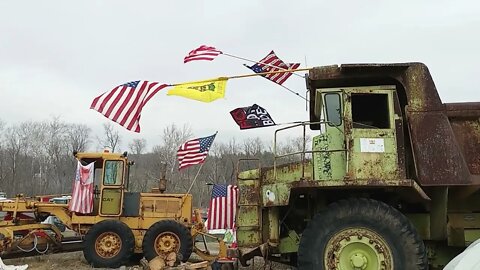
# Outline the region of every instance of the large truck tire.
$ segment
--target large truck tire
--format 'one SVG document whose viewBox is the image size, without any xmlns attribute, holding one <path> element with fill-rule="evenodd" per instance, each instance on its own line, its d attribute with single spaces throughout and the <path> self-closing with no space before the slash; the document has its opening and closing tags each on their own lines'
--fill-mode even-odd
<svg viewBox="0 0 480 270">
<path fill-rule="evenodd" d="M 94 267 L 102 267 L 117 268 L 128 262 L 134 251 L 135 239 L 132 231 L 127 225 L 117 220 L 104 220 L 92 226 L 88 231 L 85 237 L 83 252 L 84 256 L 88 263 Z"/>
<path fill-rule="evenodd" d="M 149 261 L 161 254 L 166 255 L 172 252 L 174 252 L 181 255 L 181 261 L 186 262 L 189 258 L 193 249 L 193 240 L 189 229 L 185 226 L 173 220 L 162 220 L 152 225 L 147 231 L 144 236 L 142 247 L 145 258 Z"/>
<path fill-rule="evenodd" d="M 400 212 L 384 203 L 370 199 L 358 198 L 347 199 L 333 203 L 323 212 L 316 214 L 308 224 L 301 237 L 298 253 L 298 269 L 303 270 L 355 269 L 367 270 L 376 269 L 398 269 L 421 270 L 428 269 L 428 264 L 425 246 L 422 240 L 409 220 Z"/>
</svg>

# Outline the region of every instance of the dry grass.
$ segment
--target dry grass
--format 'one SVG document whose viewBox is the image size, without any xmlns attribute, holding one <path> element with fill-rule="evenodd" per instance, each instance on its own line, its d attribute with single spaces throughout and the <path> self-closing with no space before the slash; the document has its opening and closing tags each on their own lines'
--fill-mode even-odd
<svg viewBox="0 0 480 270">
<path fill-rule="evenodd" d="M 7 259 L 3 262 L 8 265 L 20 265 L 27 264 L 29 265 L 28 270 L 88 270 L 95 269 L 89 266 L 83 256 L 83 252 L 72 252 L 66 253 L 45 255 L 23 258 L 11 259 Z M 241 267 L 242 270 L 253 269 L 257 270 L 264 269 L 264 264 L 262 259 L 258 258 L 254 261 L 256 262 L 250 266 L 245 268 Z M 289 270 L 293 268 L 279 264 L 272 263 L 271 269 L 280 270 Z M 128 270 L 137 269 L 143 269 L 138 266 L 129 266 L 124 269 Z"/>
<path fill-rule="evenodd" d="M 72 270 L 76 269 L 81 270 L 88 269 L 92 269 L 87 263 L 84 258 L 82 252 L 72 252 L 68 253 L 43 255 L 31 257 L 12 259 L 4 260 L 4 263 L 8 265 L 20 265 L 27 264 L 29 265 L 28 269 L 49 270 L 55 270 L 59 269 Z"/>
</svg>

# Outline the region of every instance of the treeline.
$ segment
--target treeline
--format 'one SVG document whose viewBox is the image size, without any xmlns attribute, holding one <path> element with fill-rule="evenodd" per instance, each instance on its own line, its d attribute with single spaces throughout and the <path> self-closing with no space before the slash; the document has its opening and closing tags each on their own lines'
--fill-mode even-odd
<svg viewBox="0 0 480 270">
<path fill-rule="evenodd" d="M 38 122 L 29 121 L 17 124 L 10 124 L 0 121 L 0 191 L 6 192 L 9 197 L 22 193 L 28 196 L 67 193 L 71 192 L 76 162 L 72 154 L 75 151 L 100 151 L 106 146 L 113 152 L 129 151 L 129 159 L 135 161 L 135 165 L 131 167 L 129 190 L 147 192 L 158 185 L 162 166 L 166 166 L 167 193 L 186 193 L 199 169 L 200 165 L 192 166 L 181 171 L 177 170 L 176 154 L 178 147 L 186 141 L 194 137 L 191 128 L 187 126 L 179 127 L 173 124 L 165 128 L 158 142 L 149 150 L 145 139 L 135 139 L 130 142 L 124 143 L 117 129 L 113 124 L 104 124 L 102 136 L 93 136 L 90 128 L 84 124 L 66 123 L 56 117 L 48 121 Z M 243 158 L 259 158 L 261 166 L 271 166 L 273 162 L 273 150 L 269 142 L 268 147 L 259 137 L 240 141 L 233 138 L 225 143 L 215 141 L 191 191 L 196 206 L 206 207 L 210 196 L 211 183 L 234 184 L 236 180 L 237 161 Z M 277 146 L 277 153 L 290 153 L 302 150 L 303 138 L 294 138 Z M 258 167 L 258 161 L 241 162 L 240 170 Z M 282 160 L 282 162 L 290 162 L 300 160 L 297 155 Z"/>
</svg>

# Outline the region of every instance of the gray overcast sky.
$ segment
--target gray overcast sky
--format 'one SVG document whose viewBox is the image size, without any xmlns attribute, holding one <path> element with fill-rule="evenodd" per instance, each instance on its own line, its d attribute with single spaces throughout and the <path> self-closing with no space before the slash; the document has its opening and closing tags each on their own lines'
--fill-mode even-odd
<svg viewBox="0 0 480 270">
<path fill-rule="evenodd" d="M 10 124 L 29 120 L 40 121 L 56 116 L 67 122 L 86 123 L 97 133 L 101 130 L 101 124 L 110 121 L 89 107 L 93 98 L 121 83 L 136 80 L 147 80 L 172 83 L 249 73 L 242 61 L 222 56 L 211 62 L 193 62 L 183 65 L 183 58 L 188 51 L 202 44 L 212 45 L 225 52 L 256 60 L 262 59 L 272 48 L 285 62 L 301 62 L 304 67 L 306 58 L 309 66 L 362 62 L 396 62 L 421 61 L 428 65 L 444 102 L 467 101 L 480 101 L 479 49 L 480 45 L 480 4 L 475 1 L 254 1 L 2 1 L 0 22 L 0 119 Z M 180 126 L 190 123 L 195 136 L 207 136 L 218 130 L 217 140 L 227 141 L 232 137 L 243 138 L 259 136 L 271 140 L 275 127 L 240 131 L 229 115 L 230 110 L 256 103 L 267 109 L 276 122 L 281 123 L 308 119 L 304 101 L 263 78 L 255 78 L 230 80 L 227 85 L 226 98 L 208 104 L 173 96 L 166 96 L 166 91 L 161 92 L 143 109 L 140 134 L 133 133 L 115 124 L 122 135 L 125 147 L 132 138 L 146 138 L 150 146 L 158 144 L 164 126 L 174 123 Z M 301 93 L 305 92 L 304 81 L 293 75 L 285 85 Z"/>
</svg>

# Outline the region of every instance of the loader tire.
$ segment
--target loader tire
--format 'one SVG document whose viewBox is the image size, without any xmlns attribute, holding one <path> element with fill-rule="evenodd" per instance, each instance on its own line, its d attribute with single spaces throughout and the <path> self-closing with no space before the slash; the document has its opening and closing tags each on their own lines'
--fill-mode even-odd
<svg viewBox="0 0 480 270">
<path fill-rule="evenodd" d="M 83 252 L 85 258 L 89 264 L 95 267 L 102 267 L 117 268 L 128 262 L 134 251 L 135 240 L 132 230 L 125 224 L 116 220 L 104 220 L 92 226 L 88 231 L 85 237 Z"/>
<path fill-rule="evenodd" d="M 181 261 L 186 262 L 189 258 L 193 249 L 193 240 L 189 229 L 185 226 L 173 220 L 162 220 L 152 225 L 147 231 L 144 236 L 142 247 L 145 258 L 149 261 L 162 254 L 167 255 L 172 252 L 174 252 L 181 255 Z"/>
<path fill-rule="evenodd" d="M 298 253 L 298 270 L 356 269 L 363 269 L 367 270 L 374 269 L 398 269 L 421 270 L 428 269 L 428 263 L 424 243 L 409 220 L 397 210 L 384 203 L 370 199 L 354 198 L 333 203 L 323 212 L 316 214 L 308 224 L 301 237 Z"/>
</svg>

